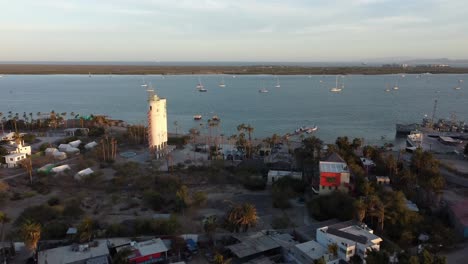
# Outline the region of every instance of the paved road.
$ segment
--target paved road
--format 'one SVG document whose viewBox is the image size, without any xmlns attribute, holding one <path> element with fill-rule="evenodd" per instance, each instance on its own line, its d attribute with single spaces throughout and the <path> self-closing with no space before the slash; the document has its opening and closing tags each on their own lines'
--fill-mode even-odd
<svg viewBox="0 0 468 264">
<path fill-rule="evenodd" d="M 468 187 L 468 179 L 450 172 L 447 170 L 441 167 L 440 170 L 441 173 L 445 178 L 447 182 L 465 187 Z"/>
</svg>

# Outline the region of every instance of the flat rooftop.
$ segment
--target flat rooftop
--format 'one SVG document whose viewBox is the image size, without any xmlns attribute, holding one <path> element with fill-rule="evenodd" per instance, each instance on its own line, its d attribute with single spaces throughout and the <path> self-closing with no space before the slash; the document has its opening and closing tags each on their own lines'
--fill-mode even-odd
<svg viewBox="0 0 468 264">
<path fill-rule="evenodd" d="M 108 263 L 107 257 L 102 258 L 102 256 L 106 256 L 110 254 L 109 253 L 106 240 L 96 240 L 97 246 L 93 247 L 84 245 L 73 245 L 55 248 L 47 250 L 41 251 L 38 254 L 38 264 L 48 264 L 57 263 L 64 264 L 93 259 L 90 263 L 97 264 L 103 264 Z"/>
<path fill-rule="evenodd" d="M 320 172 L 324 172 L 341 173 L 349 173 L 349 170 L 347 164 L 342 162 L 336 162 L 320 161 L 319 166 L 320 164 Z"/>
<path fill-rule="evenodd" d="M 327 249 L 314 240 L 313 240 L 300 244 L 295 245 L 295 247 L 312 259 L 317 259 L 328 253 L 328 249 Z"/>
<path fill-rule="evenodd" d="M 239 235 L 233 236 L 241 242 L 237 244 L 231 245 L 226 247 L 235 255 L 239 258 L 243 258 L 249 256 L 259 253 L 265 252 L 280 247 L 278 243 L 270 237 L 264 234 L 259 232 L 249 236 L 241 236 Z"/>
</svg>

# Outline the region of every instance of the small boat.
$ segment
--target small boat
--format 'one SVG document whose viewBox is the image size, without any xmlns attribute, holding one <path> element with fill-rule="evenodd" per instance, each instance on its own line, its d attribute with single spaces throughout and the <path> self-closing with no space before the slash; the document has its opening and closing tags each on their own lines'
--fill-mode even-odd
<svg viewBox="0 0 468 264">
<path fill-rule="evenodd" d="M 341 88 L 338 86 L 338 74 L 336 77 L 336 86 L 330 89 L 330 92 L 338 93 L 342 91 L 342 89 L 343 85 Z"/>
<path fill-rule="evenodd" d="M 318 130 L 318 128 L 316 125 L 312 127 L 307 127 L 305 131 L 309 134 L 314 132 Z"/>
<path fill-rule="evenodd" d="M 197 121 L 202 119 L 202 115 L 195 115 L 194 114 L 193 119 Z"/>
<path fill-rule="evenodd" d="M 226 87 L 224 80 L 224 77 L 222 77 L 222 79 L 219 85 L 219 87 L 223 88 Z"/>
<path fill-rule="evenodd" d="M 149 86 L 145 83 L 146 84 L 141 84 L 141 87 L 145 87 Z"/>
<path fill-rule="evenodd" d="M 276 79 L 277 81 L 275 87 L 278 88 L 282 87 L 281 86 L 279 80 L 279 79 L 277 76 Z"/>
<path fill-rule="evenodd" d="M 91 72 L 89 72 L 88 75 L 88 77 L 91 77 Z"/>
<path fill-rule="evenodd" d="M 213 121 L 220 121 L 220 118 L 216 115 L 215 114 L 212 118 Z"/>
<path fill-rule="evenodd" d="M 394 85 L 393 90 L 399 90 L 398 79 L 397 80 L 395 86 Z"/>
<path fill-rule="evenodd" d="M 207 89 L 203 87 L 202 87 L 197 90 L 200 92 L 207 92 Z"/>
<path fill-rule="evenodd" d="M 409 135 L 407 137 L 406 142 L 408 147 L 421 147 L 423 139 L 423 135 L 420 131 L 414 130 L 416 131 L 411 131 Z"/>
<path fill-rule="evenodd" d="M 198 90 L 204 89 L 204 87 L 201 81 L 200 76 L 198 79 L 198 83 L 196 87 Z"/>
<path fill-rule="evenodd" d="M 387 84 L 386 87 L 385 92 L 390 92 L 391 91 L 389 87 L 389 84 Z"/>
<path fill-rule="evenodd" d="M 263 89 L 259 89 L 258 92 L 261 93 L 268 93 L 269 91 L 265 88 L 261 88 Z"/>
<path fill-rule="evenodd" d="M 458 86 L 453 89 L 457 90 L 461 90 L 461 88 L 462 87 Z"/>
</svg>

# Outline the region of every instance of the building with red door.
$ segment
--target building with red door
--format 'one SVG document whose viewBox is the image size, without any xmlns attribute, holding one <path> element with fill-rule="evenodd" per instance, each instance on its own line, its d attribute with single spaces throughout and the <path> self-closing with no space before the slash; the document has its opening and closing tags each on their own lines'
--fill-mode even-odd
<svg viewBox="0 0 468 264">
<path fill-rule="evenodd" d="M 124 249 L 130 249 L 131 253 L 128 257 L 128 262 L 132 264 L 143 263 L 145 264 L 152 263 L 162 262 L 166 260 L 167 256 L 167 252 L 168 250 L 166 246 L 162 240 L 159 237 L 158 239 L 154 239 L 146 241 L 135 243 L 137 242 L 132 242 L 129 244 L 124 245 L 117 248 L 117 252 L 118 252 Z"/>
<path fill-rule="evenodd" d="M 327 194 L 337 190 L 348 192 L 350 188 L 350 172 L 347 165 L 344 161 L 336 160 L 338 161 L 320 161 L 319 165 L 320 173 L 319 184 L 317 192 L 322 195 L 323 194 Z"/>
</svg>

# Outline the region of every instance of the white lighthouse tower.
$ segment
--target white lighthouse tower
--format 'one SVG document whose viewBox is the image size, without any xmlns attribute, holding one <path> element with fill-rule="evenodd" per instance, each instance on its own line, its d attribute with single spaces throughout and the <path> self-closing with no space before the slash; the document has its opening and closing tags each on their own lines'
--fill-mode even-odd
<svg viewBox="0 0 468 264">
<path fill-rule="evenodd" d="M 149 109 L 148 112 L 148 133 L 149 147 L 150 151 L 157 159 L 162 157 L 166 154 L 168 137 L 167 128 L 167 116 L 166 99 L 158 97 L 152 89 L 147 90 L 148 94 Z"/>
</svg>

